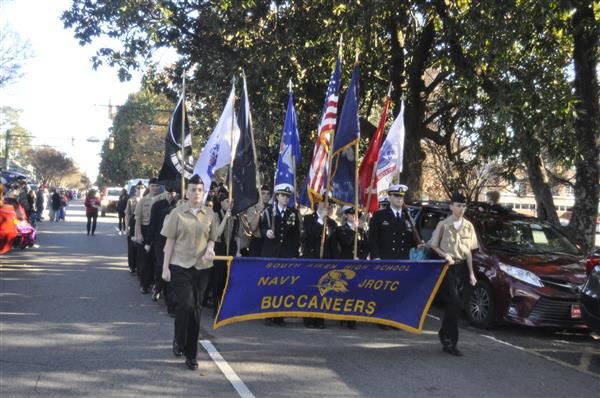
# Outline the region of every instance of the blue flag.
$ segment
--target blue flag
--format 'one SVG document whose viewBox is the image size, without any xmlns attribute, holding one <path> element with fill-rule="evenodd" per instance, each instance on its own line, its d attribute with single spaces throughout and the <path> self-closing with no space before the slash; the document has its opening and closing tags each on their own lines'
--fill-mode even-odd
<svg viewBox="0 0 600 398">
<path fill-rule="evenodd" d="M 295 188 L 296 165 L 300 163 L 300 151 L 299 136 L 297 126 L 296 116 L 293 103 L 293 95 L 290 90 L 287 110 L 282 135 L 278 160 L 275 178 L 275 187 L 279 184 L 288 184 Z M 296 192 L 290 199 L 289 206 L 294 208 Z"/>
<path fill-rule="evenodd" d="M 358 113 L 359 67 L 357 64 L 352 75 L 352 79 L 345 96 L 339 124 L 334 138 L 332 160 L 331 181 L 331 188 L 332 200 L 345 205 L 354 206 L 355 198 L 355 175 L 356 163 L 358 155 L 356 152 L 356 144 L 360 137 L 360 129 Z"/>
</svg>

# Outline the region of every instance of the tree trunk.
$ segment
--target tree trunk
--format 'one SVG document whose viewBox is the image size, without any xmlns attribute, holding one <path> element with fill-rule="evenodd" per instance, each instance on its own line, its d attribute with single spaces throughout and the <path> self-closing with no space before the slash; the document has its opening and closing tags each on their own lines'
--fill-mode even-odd
<svg viewBox="0 0 600 398">
<path fill-rule="evenodd" d="M 536 205 L 537 217 L 560 227 L 560 225 L 553 199 L 553 196 L 549 185 L 547 176 L 538 150 L 523 150 L 521 156 L 527 170 L 530 184 L 536 200 Z"/>
<path fill-rule="evenodd" d="M 576 10 L 572 18 L 572 28 L 574 43 L 573 57 L 575 68 L 575 94 L 578 100 L 575 106 L 576 111 L 575 126 L 578 156 L 576 162 L 575 202 L 569 229 L 578 241 L 586 253 L 594 249 L 595 241 L 595 234 L 598 212 L 598 204 L 600 197 L 600 124 L 599 85 L 596 73 L 599 36 L 599 31 L 592 6 L 592 1 L 575 1 Z"/>
<path fill-rule="evenodd" d="M 422 198 L 422 186 L 423 164 L 426 157 L 420 141 L 424 136 L 426 99 L 423 95 L 425 88 L 423 77 L 435 40 L 435 32 L 434 19 L 430 18 L 427 23 L 420 32 L 420 36 L 415 40 L 418 44 L 414 50 L 411 63 L 408 68 L 408 90 L 404 116 L 405 136 L 403 163 L 403 170 L 400 180 L 409 186 L 408 200 L 418 200 Z"/>
</svg>

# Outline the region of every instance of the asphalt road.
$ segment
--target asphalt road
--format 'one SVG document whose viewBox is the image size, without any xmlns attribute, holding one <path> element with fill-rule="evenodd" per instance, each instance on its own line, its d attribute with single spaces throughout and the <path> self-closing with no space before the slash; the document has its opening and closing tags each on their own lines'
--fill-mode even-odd
<svg viewBox="0 0 600 398">
<path fill-rule="evenodd" d="M 11 252 L 0 257 L 0 397 L 155 397 L 180 396 L 225 397 L 249 396 L 264 397 L 518 397 L 522 396 L 565 397 L 593 397 L 600 391 L 600 341 L 586 333 L 551 332 L 503 326 L 491 331 L 481 331 L 462 325 L 460 347 L 466 356 L 457 358 L 442 353 L 437 338 L 440 310 L 434 307 L 427 319 L 424 333 L 416 335 L 396 330 L 384 331 L 372 325 L 360 324 L 356 330 L 343 329 L 334 321 L 327 322 L 325 330 L 304 329 L 299 320 L 291 320 L 286 327 L 266 326 L 260 321 L 244 322 L 213 330 L 209 309 L 203 313 L 199 371 L 188 371 L 181 359 L 171 355 L 173 323 L 164 306 L 139 293 L 137 279 L 127 272 L 125 239 L 116 233 L 114 216 L 99 219 L 97 237 L 86 237 L 81 201 L 69 206 L 65 223 L 40 223 L 38 248 Z M 216 362 L 207 353 L 214 348 L 223 358 Z"/>
</svg>

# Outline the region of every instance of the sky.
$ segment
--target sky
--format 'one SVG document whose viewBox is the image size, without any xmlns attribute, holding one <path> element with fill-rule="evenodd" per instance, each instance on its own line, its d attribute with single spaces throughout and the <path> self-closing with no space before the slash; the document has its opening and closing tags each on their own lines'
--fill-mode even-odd
<svg viewBox="0 0 600 398">
<path fill-rule="evenodd" d="M 64 29 L 59 15 L 70 6 L 71 0 L 0 0 L 0 25 L 8 25 L 21 36 L 21 40 L 30 40 L 33 56 L 27 60 L 23 68 L 24 77 L 0 91 L 0 105 L 23 110 L 19 123 L 34 136 L 34 145 L 47 144 L 67 154 L 94 181 L 97 176 L 102 142 L 109 134 L 111 123 L 106 105 L 111 101 L 113 105 L 123 104 L 130 93 L 136 92 L 140 86 L 140 73 L 135 74 L 130 82 L 121 83 L 117 76 L 117 70 L 109 67 L 101 67 L 94 72 L 90 59 L 101 46 L 107 44 L 108 40 L 81 47 L 73 36 L 73 31 Z M 101 142 L 91 143 L 86 140 L 91 137 L 99 138 Z"/>
</svg>

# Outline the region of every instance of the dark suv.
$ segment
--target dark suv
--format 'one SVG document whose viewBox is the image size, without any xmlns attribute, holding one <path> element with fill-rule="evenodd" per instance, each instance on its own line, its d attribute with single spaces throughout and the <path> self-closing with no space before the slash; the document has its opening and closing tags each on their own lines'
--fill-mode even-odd
<svg viewBox="0 0 600 398">
<path fill-rule="evenodd" d="M 498 207 L 492 208 L 484 204 L 475 203 L 468 206 L 465 217 L 473 223 L 477 233 L 479 248 L 473 254 L 475 272 L 478 282 L 469 296 L 465 298 L 465 310 L 467 318 L 475 326 L 486 329 L 498 321 L 505 321 L 528 326 L 562 328 L 587 328 L 581 317 L 581 309 L 578 300 L 578 289 L 586 280 L 585 258 L 568 238 L 551 224 Z M 450 215 L 450 211 L 447 203 L 413 206 L 416 217 L 416 225 L 424 240 L 429 240 L 438 222 Z"/>
</svg>

